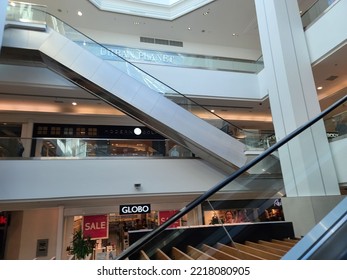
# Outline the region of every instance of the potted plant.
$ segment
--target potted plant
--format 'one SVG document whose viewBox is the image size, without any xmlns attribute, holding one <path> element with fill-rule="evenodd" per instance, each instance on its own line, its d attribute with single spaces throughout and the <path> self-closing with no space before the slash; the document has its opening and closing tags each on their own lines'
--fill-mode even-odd
<svg viewBox="0 0 347 280">
<path fill-rule="evenodd" d="M 74 233 L 72 243 L 72 248 L 71 253 L 74 255 L 75 259 L 82 260 L 80 259 L 85 259 L 87 256 L 93 252 L 93 243 L 90 237 L 91 236 L 84 237 L 82 231 L 83 230 L 79 230 Z"/>
</svg>

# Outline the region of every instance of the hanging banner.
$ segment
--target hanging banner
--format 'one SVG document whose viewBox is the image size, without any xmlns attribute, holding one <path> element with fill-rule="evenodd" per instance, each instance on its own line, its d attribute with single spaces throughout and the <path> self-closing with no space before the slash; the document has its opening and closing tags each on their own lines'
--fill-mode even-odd
<svg viewBox="0 0 347 280">
<path fill-rule="evenodd" d="M 168 211 L 159 211 L 158 215 L 159 225 L 163 224 L 165 222 L 171 217 L 179 211 L 175 210 L 170 210 Z M 181 224 L 180 219 L 178 220 L 168 227 L 169 228 L 175 228 L 181 226 Z"/>
<path fill-rule="evenodd" d="M 83 234 L 85 237 L 90 236 L 91 239 L 107 239 L 109 230 L 108 215 L 96 215 L 92 216 L 84 216 L 83 219 Z"/>
</svg>

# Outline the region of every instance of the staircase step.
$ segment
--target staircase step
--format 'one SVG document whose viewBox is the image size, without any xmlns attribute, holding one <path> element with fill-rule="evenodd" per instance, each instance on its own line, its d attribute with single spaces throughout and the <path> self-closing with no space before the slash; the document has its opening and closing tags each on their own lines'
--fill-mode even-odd
<svg viewBox="0 0 347 280">
<path fill-rule="evenodd" d="M 295 245 L 296 244 L 301 240 L 299 239 L 282 239 L 284 240 L 280 240 L 289 244 Z"/>
<path fill-rule="evenodd" d="M 173 247 L 171 253 L 173 261 L 174 260 L 195 260 L 192 257 L 178 249 L 179 248 Z"/>
<path fill-rule="evenodd" d="M 278 255 L 282 257 L 286 252 L 287 251 L 276 248 L 272 247 L 262 244 L 254 242 L 246 241 L 245 244 L 246 245 L 250 246 L 257 249 L 265 251 Z"/>
<path fill-rule="evenodd" d="M 290 250 L 292 246 L 279 244 L 273 242 L 261 240 L 259 240 L 258 243 L 264 245 L 274 248 L 282 250 L 286 252 Z"/>
<path fill-rule="evenodd" d="M 282 240 L 272 239 L 271 242 L 274 243 L 286 246 L 290 248 L 291 248 L 297 243 L 292 243 L 285 240 Z"/>
<path fill-rule="evenodd" d="M 165 253 L 160 249 L 158 248 L 155 254 L 155 259 L 158 260 L 171 260 L 171 258 Z"/>
<path fill-rule="evenodd" d="M 239 260 L 241 259 L 234 256 L 220 250 L 216 248 L 209 246 L 205 244 L 204 243 L 201 247 L 201 250 L 207 254 L 219 260 Z"/>
<path fill-rule="evenodd" d="M 281 257 L 282 256 L 272 253 L 259 249 L 246 245 L 238 243 L 234 243 L 236 249 L 252 254 L 265 259 L 268 260 L 279 260 Z"/>
<path fill-rule="evenodd" d="M 235 257 L 244 260 L 265 260 L 265 258 L 260 257 L 256 255 L 242 251 L 230 246 L 219 243 L 217 243 L 216 246 L 217 249 Z"/>
<path fill-rule="evenodd" d="M 142 250 L 140 252 L 140 260 L 150 260 L 149 256 Z"/>
<path fill-rule="evenodd" d="M 187 248 L 187 254 L 193 258 L 193 259 L 198 260 L 216 260 L 216 258 L 210 256 L 204 252 L 201 251 L 192 246 L 188 245 Z"/>
</svg>

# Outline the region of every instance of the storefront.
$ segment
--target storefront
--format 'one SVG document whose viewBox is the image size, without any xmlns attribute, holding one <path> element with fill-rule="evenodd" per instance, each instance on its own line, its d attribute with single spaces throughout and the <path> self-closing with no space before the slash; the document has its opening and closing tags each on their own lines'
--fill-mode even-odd
<svg viewBox="0 0 347 280">
<path fill-rule="evenodd" d="M 271 199 L 267 200 L 257 199 L 255 200 L 240 200 L 218 201 L 212 201 L 206 202 L 202 204 L 203 220 L 203 225 L 208 225 L 230 223 L 245 223 L 254 222 L 277 221 L 283 221 L 284 219 L 282 208 L 281 199 Z"/>
<path fill-rule="evenodd" d="M 154 229 L 163 223 L 178 211 L 182 207 L 181 203 L 169 205 L 167 204 L 123 204 L 113 208 L 107 207 L 103 210 L 102 208 L 95 209 L 91 208 L 71 211 L 67 210 L 67 214 L 65 218 L 65 238 L 66 258 L 70 258 L 73 252 L 72 244 L 72 240 L 75 233 L 81 230 L 84 237 L 89 237 L 92 243 L 93 251 L 89 258 L 92 259 L 115 259 L 117 255 L 129 246 L 129 232 L 139 231 L 144 232 Z M 218 201 L 211 201 L 203 203 L 200 207 L 195 209 L 172 225 L 171 227 L 179 227 L 222 224 L 233 223 L 249 223 L 271 221 L 284 221 L 280 199 L 273 199 L 271 200 L 240 200 Z"/>
<path fill-rule="evenodd" d="M 120 205 L 114 209 L 119 211 L 109 211 L 108 213 L 96 214 L 65 216 L 65 241 L 66 259 L 72 258 L 73 252 L 73 240 L 74 236 L 77 232 L 82 231 L 83 236 L 90 239 L 93 247 L 93 251 L 91 255 L 86 258 L 93 259 L 113 259 L 121 252 L 129 246 L 129 237 L 128 232 L 133 231 L 150 230 L 157 227 L 177 212 L 179 208 L 175 209 L 164 209 L 165 205 L 154 205 L 154 207 L 150 204 L 127 204 Z M 170 227 L 178 227 L 187 225 L 187 216 L 184 216 Z M 89 209 L 90 213 L 94 209 Z"/>
</svg>

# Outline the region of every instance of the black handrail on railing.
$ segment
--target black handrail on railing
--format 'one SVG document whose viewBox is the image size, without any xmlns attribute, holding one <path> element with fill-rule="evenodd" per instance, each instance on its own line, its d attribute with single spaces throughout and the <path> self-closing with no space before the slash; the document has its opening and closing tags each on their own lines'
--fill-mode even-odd
<svg viewBox="0 0 347 280">
<path fill-rule="evenodd" d="M 254 166 L 262 160 L 302 132 L 320 120 L 325 116 L 338 107 L 347 101 L 347 95 L 346 95 L 323 111 L 314 118 L 298 128 L 293 131 L 273 145 L 251 161 L 224 179 L 216 185 L 207 191 L 183 208 L 161 225 L 157 228 L 153 230 L 146 235 L 145 236 L 129 246 L 128 248 L 118 255 L 116 259 L 119 260 L 125 259 L 130 256 L 137 251 L 140 247 L 148 242 L 165 230 L 169 226 L 199 205 L 211 196 L 221 189 L 244 173 L 249 169 Z"/>
</svg>

